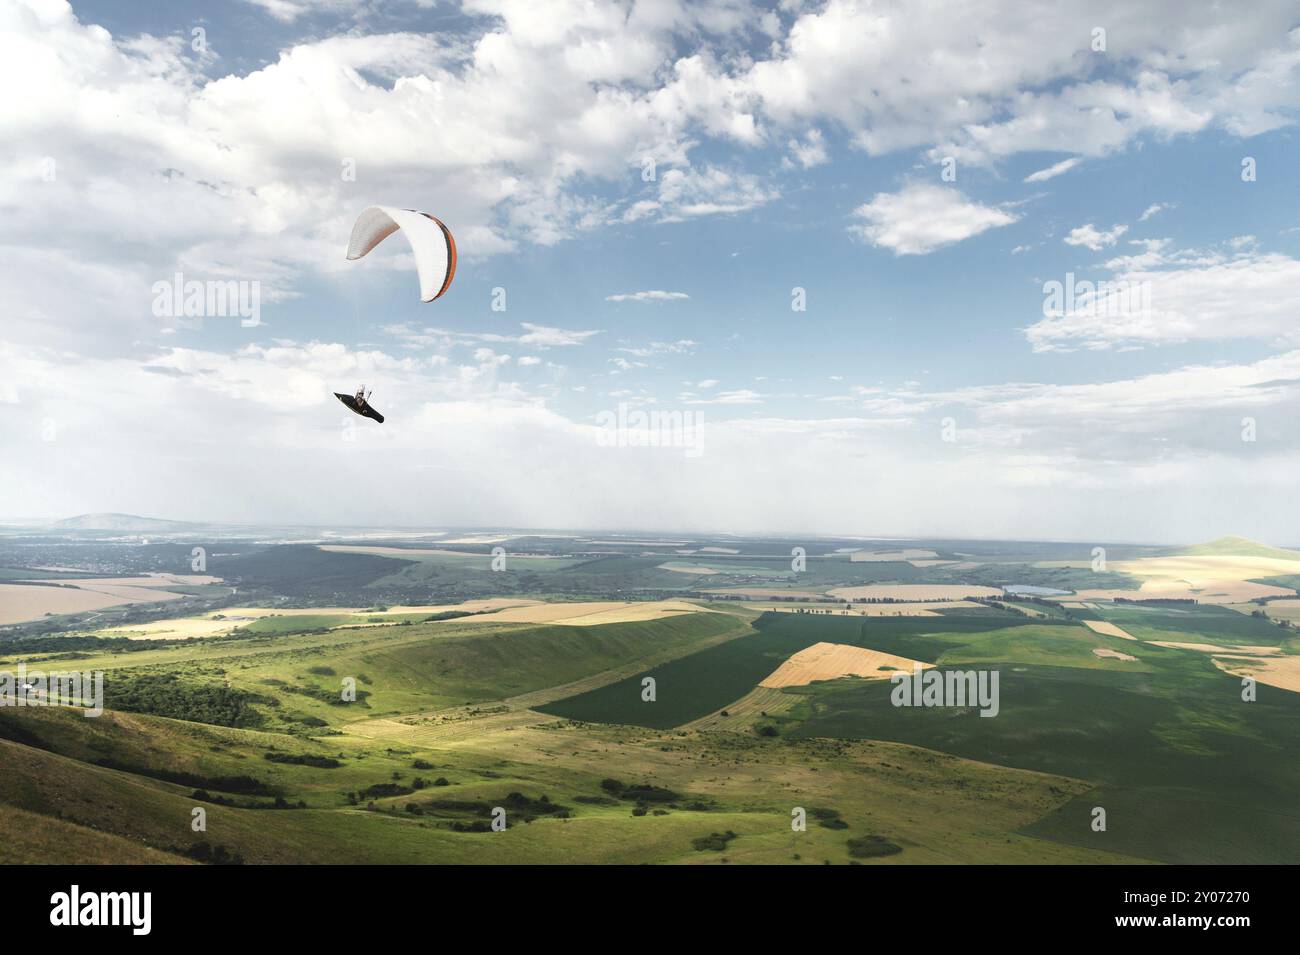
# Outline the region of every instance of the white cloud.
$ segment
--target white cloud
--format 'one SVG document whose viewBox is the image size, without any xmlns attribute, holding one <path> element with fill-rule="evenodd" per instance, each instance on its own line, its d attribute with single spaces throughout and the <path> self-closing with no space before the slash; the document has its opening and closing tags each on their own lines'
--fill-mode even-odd
<svg viewBox="0 0 1300 955">
<path fill-rule="evenodd" d="M 702 142 L 789 149 L 796 166 L 822 163 L 830 128 L 872 154 L 928 146 L 964 161 L 985 162 L 1027 150 L 1050 149 L 1082 156 L 1114 152 L 1141 135 L 1171 136 L 1216 126 L 1247 136 L 1284 124 L 1297 104 L 1300 40 L 1291 3 L 1255 4 L 1248 19 L 1211 5 L 1191 11 L 1159 4 L 1133 10 L 1119 0 L 1085 11 L 1059 0 L 1031 19 L 994 0 L 954 19 L 945 3 L 835 0 L 760 18 L 747 3 L 601 5 L 573 1 L 469 0 L 462 32 L 365 34 L 368 5 L 353 14 L 341 0 L 250 0 L 285 22 L 318 13 L 339 32 L 295 43 L 252 72 L 221 74 L 223 59 L 193 52 L 182 37 L 114 37 L 54 0 L 9 0 L 0 32 L 0 85 L 13 92 L 0 119 L 0 159 L 11 173 L 0 184 L 0 242 L 28 247 L 34 264 L 21 283 L 0 279 L 14 334 L 34 343 L 66 339 L 76 308 L 59 303 L 60 289 L 85 288 L 102 304 L 96 331 L 105 342 L 130 342 L 156 333 L 133 292 L 183 265 L 191 272 L 254 279 L 284 300 L 310 272 L 391 268 L 397 257 L 347 266 L 338 254 L 353 215 L 370 200 L 433 208 L 456 230 L 462 255 L 471 261 L 534 243 L 551 244 L 618 222 L 685 220 L 750 211 L 781 197 L 781 183 L 740 168 L 714 150 L 708 162 L 691 161 Z M 1107 79 L 1096 80 L 1085 42 L 1092 24 L 1123 22 L 1111 32 Z M 660 174 L 644 193 L 622 194 L 646 154 L 657 160 Z M 36 169 L 46 155 L 59 164 L 56 182 L 40 182 Z M 355 183 L 338 175 L 344 161 L 355 162 Z M 736 52 L 761 35 L 769 47 Z"/>
<path fill-rule="evenodd" d="M 1068 245 L 1085 247 L 1093 251 L 1099 251 L 1104 248 L 1115 244 L 1128 230 L 1128 225 L 1118 224 L 1105 231 L 1098 230 L 1093 224 L 1089 223 L 1072 229 L 1063 240 Z"/>
<path fill-rule="evenodd" d="M 651 217 L 663 222 L 678 222 L 705 216 L 738 214 L 748 211 L 777 199 L 780 192 L 774 187 L 763 183 L 757 176 L 712 165 L 697 168 L 671 168 L 659 174 L 657 198 L 640 200 L 631 204 L 623 214 L 623 222 L 634 222 Z"/>
<path fill-rule="evenodd" d="M 1300 350 L 1251 364 L 1193 365 L 1167 372 L 1087 385 L 1009 383 L 931 392 L 878 390 L 860 396 L 897 403 L 835 418 L 745 417 L 765 396 L 743 388 L 702 409 L 704 454 L 692 460 L 676 450 L 601 447 L 594 428 L 567 418 L 502 376 L 496 353 L 481 364 L 455 365 L 315 343 L 239 350 L 234 356 L 186 349 L 161 350 L 145 364 L 122 359 L 71 359 L 57 352 L 0 346 L 0 400 L 21 403 L 23 413 L 0 416 L 0 480 L 9 490 L 6 517 L 116 510 L 201 520 L 420 525 L 456 524 L 583 527 L 644 526 L 754 532 L 1023 536 L 1025 508 L 1041 511 L 1034 533 L 1063 538 L 1186 538 L 1233 531 L 1268 537 L 1300 535 L 1292 499 L 1300 426 L 1291 410 L 1300 394 Z M 379 427 L 346 413 L 329 392 L 368 383 L 389 422 Z M 1248 415 L 1259 420 L 1259 443 L 1240 441 L 1240 420 Z M 257 460 L 257 493 L 228 494 L 230 483 L 247 489 L 249 458 Z M 952 415 L 959 425 L 955 444 L 939 440 L 941 417 Z M 385 494 L 355 495 L 382 474 Z M 439 470 L 438 495 L 428 495 L 428 468 Z M 104 482 L 103 473 L 130 473 L 131 481 Z M 41 440 L 46 419 L 56 426 L 54 441 Z M 978 508 L 965 492 L 973 484 L 981 489 Z M 817 487 L 816 495 L 790 495 L 797 487 Z M 139 422 L 139 407 L 151 409 L 147 426 Z M 1065 493 L 1072 506 L 1051 506 Z M 756 459 L 780 464 L 755 470 Z"/>
<path fill-rule="evenodd" d="M 517 340 L 519 344 L 541 348 L 575 346 L 583 344 L 586 340 L 601 333 L 597 330 L 575 331 L 523 322 L 521 326 L 525 332 Z"/>
<path fill-rule="evenodd" d="M 749 389 L 740 389 L 728 391 L 722 391 L 708 397 L 692 397 L 684 402 L 693 405 L 749 405 L 763 403 L 764 395 Z"/>
<path fill-rule="evenodd" d="M 606 301 L 617 302 L 661 302 L 681 300 L 686 300 L 690 298 L 689 293 L 659 290 L 647 290 L 628 293 L 620 293 L 606 296 Z"/>
<path fill-rule="evenodd" d="M 645 358 L 666 355 L 679 355 L 692 353 L 698 343 L 689 339 L 682 339 L 671 342 L 656 341 L 644 346 L 626 347 L 619 347 L 619 351 L 630 354 L 636 357 Z"/>
<path fill-rule="evenodd" d="M 1077 291 L 1073 302 L 1063 300 L 1059 313 L 1046 315 L 1024 331 L 1035 351 L 1127 348 L 1193 341 L 1223 341 L 1242 338 L 1293 343 L 1300 341 L 1300 331 L 1294 318 L 1300 313 L 1300 261 L 1280 254 L 1264 254 L 1250 250 L 1233 253 L 1163 252 L 1159 243 L 1142 256 L 1114 261 L 1122 269 L 1102 280 L 1112 285 Z"/>
<path fill-rule="evenodd" d="M 825 144 L 823 135 L 819 129 L 811 129 L 803 141 L 793 138 L 788 141 L 787 146 L 795 162 L 804 169 L 812 168 L 826 163 L 829 159 Z"/>
<path fill-rule="evenodd" d="M 431 348 L 446 352 L 457 346 L 477 346 L 483 344 L 514 344 L 542 349 L 579 346 L 594 336 L 601 334 L 601 330 L 573 330 L 522 322 L 520 335 L 485 332 L 463 332 L 447 329 L 400 323 L 382 326 L 381 331 L 393 337 L 409 348 Z"/>
<path fill-rule="evenodd" d="M 1077 157 L 1072 157 L 1030 174 L 1024 178 L 1023 183 L 1035 183 L 1049 180 L 1065 173 L 1076 167 L 1082 160 Z"/>
<path fill-rule="evenodd" d="M 330 13 L 344 13 L 355 10 L 358 6 L 355 0 L 242 0 L 244 2 L 261 8 L 274 18 L 283 22 L 292 22 L 304 14 L 321 12 Z"/>
<path fill-rule="evenodd" d="M 879 193 L 869 202 L 858 207 L 852 215 L 862 221 L 849 227 L 851 234 L 875 245 L 889 249 L 897 255 L 926 254 L 944 246 L 975 236 L 989 229 L 1005 226 L 1018 220 L 1013 214 L 969 200 L 954 188 L 913 183 L 896 193 Z"/>
</svg>

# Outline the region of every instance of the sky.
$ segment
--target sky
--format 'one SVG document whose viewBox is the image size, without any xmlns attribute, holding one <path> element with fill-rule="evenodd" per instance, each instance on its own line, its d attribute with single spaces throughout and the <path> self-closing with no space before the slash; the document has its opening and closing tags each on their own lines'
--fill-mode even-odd
<svg viewBox="0 0 1300 955">
<path fill-rule="evenodd" d="M 160 4 L 0 0 L 0 304 L 0 520 L 44 519 L 107 510 L 194 521 L 1188 542 L 1229 534 L 1300 544 L 1295 492 L 1300 384 L 1300 209 L 1295 125 L 1300 104 L 1300 3 L 1258 2 L 1246 18 L 1227 6 L 1171 2 L 969 3 L 959 17 L 942 1 L 232 0 Z M 454 232 L 459 266 L 447 295 L 423 304 L 410 251 L 397 234 L 359 262 L 344 258 L 353 220 L 372 203 L 431 211 Z M 173 309 L 172 289 L 235 282 L 248 308 Z M 367 385 L 384 425 L 354 417 L 331 396 Z"/>
</svg>

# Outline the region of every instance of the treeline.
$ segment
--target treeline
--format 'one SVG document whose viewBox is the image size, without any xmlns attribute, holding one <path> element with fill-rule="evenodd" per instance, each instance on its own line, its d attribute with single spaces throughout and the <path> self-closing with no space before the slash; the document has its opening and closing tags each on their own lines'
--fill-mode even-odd
<svg viewBox="0 0 1300 955">
<path fill-rule="evenodd" d="M 177 645 L 188 642 L 183 640 L 134 640 L 122 637 L 62 636 L 0 637 L 0 656 L 23 656 L 40 653 L 58 653 L 82 651 L 103 652 L 135 652 L 158 649 L 162 647 Z"/>
<path fill-rule="evenodd" d="M 272 796 L 277 791 L 264 782 L 248 775 L 226 776 L 204 776 L 195 773 L 129 764 L 107 757 L 96 759 L 95 764 L 103 767 L 202 790 L 211 789 L 235 794 Z"/>
<path fill-rule="evenodd" d="M 280 702 L 274 698 L 219 685 L 186 683 L 173 674 L 127 676 L 114 673 L 105 683 L 105 704 L 107 708 L 162 716 L 190 721 L 230 727 L 257 727 L 266 722 L 265 716 L 253 705 L 278 706 Z"/>
<path fill-rule="evenodd" d="M 307 766 L 314 768 L 330 769 L 339 767 L 343 764 L 337 759 L 313 754 L 294 754 L 269 751 L 264 754 L 265 759 L 275 763 Z"/>
</svg>

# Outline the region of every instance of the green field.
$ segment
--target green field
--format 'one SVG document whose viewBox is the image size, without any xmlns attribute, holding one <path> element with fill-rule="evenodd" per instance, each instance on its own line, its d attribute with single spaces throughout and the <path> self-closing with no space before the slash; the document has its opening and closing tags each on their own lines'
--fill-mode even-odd
<svg viewBox="0 0 1300 955">
<path fill-rule="evenodd" d="M 1223 644 L 1238 644 L 1276 646 L 1287 639 L 1289 634 L 1275 623 L 1222 607 L 1190 604 L 1183 606 L 1115 604 L 1106 606 L 1099 612 L 1102 618 L 1119 626 L 1131 635 L 1141 640 Z"/>
<path fill-rule="evenodd" d="M 615 553 L 589 553 L 616 544 L 555 539 L 556 558 L 520 558 L 507 573 L 491 573 L 482 554 L 405 559 L 323 551 L 308 545 L 232 547 L 233 582 L 182 608 L 180 616 L 209 616 L 240 605 L 276 609 L 225 636 L 161 642 L 98 638 L 94 623 L 8 631 L 0 643 L 0 668 L 103 670 L 108 710 L 96 720 L 60 709 L 0 707 L 0 862 L 489 863 L 766 864 L 1292 862 L 1300 853 L 1300 695 L 1261 683 L 1256 703 L 1241 701 L 1241 681 L 1218 670 L 1208 654 L 1157 647 L 1146 641 L 1260 645 L 1300 653 L 1295 630 L 1236 610 L 1206 605 L 1098 603 L 1096 612 L 1020 598 L 923 617 L 748 610 L 740 600 L 694 601 L 700 612 L 589 626 L 502 622 L 489 616 L 387 612 L 384 606 L 442 604 L 479 596 L 532 596 L 547 600 L 664 598 L 714 586 L 813 588 L 886 581 L 1105 586 L 1088 569 L 1031 564 L 1078 559 L 1075 545 L 932 541 L 941 556 L 980 563 L 963 571 L 816 555 L 850 541 L 813 546 L 806 574 L 790 574 L 787 541 L 721 542 L 739 554 L 675 554 L 707 542 L 632 543 Z M 889 681 L 847 677 L 778 690 L 756 685 L 792 655 L 820 641 L 874 649 L 950 669 L 998 671 L 1000 714 L 984 719 L 973 708 L 895 708 Z M 143 607 L 102 615 L 103 625 L 163 620 L 173 609 Z M 1083 619 L 1116 622 L 1137 641 L 1096 634 Z M 658 567 L 666 561 L 709 567 L 716 575 L 681 574 Z M 75 555 L 52 543 L 42 562 L 69 567 Z M 148 569 L 152 551 L 132 546 L 129 568 Z M 808 831 L 791 832 L 791 809 L 808 810 Z M 116 566 L 106 544 L 93 551 L 95 566 Z M 196 806 L 207 812 L 207 833 L 189 828 Z M 1107 832 L 1089 827 L 1096 806 L 1107 810 Z M 487 826 L 497 806 L 510 821 L 502 833 Z M 655 680 L 656 701 L 641 700 L 645 678 Z M 510 545 L 546 553 L 541 537 Z M 316 608 L 373 607 L 352 615 Z"/>
<path fill-rule="evenodd" d="M 783 731 L 791 736 L 888 739 L 992 763 L 1092 780 L 1098 788 L 1026 830 L 1036 835 L 1171 862 L 1280 862 L 1293 860 L 1300 847 L 1300 819 L 1294 796 L 1300 784 L 1300 696 L 1265 687 L 1257 703 L 1242 703 L 1240 681 L 1224 674 L 1202 656 L 1144 646 L 1139 652 L 1146 666 L 1142 672 L 1107 672 L 1089 668 L 1000 664 L 1001 711 L 996 718 L 981 718 L 972 710 L 892 707 L 889 684 L 853 680 L 811 688 Z M 1105 834 L 1090 831 L 1088 809 L 1097 805 L 1107 808 L 1111 823 Z"/>
<path fill-rule="evenodd" d="M 689 722 L 738 700 L 794 653 L 822 641 L 874 648 L 933 663 L 946 649 L 961 645 L 947 633 L 999 632 L 1009 624 L 1020 627 L 1019 618 L 1000 617 L 986 618 L 872 618 L 768 613 L 755 622 L 755 633 L 668 663 L 604 687 L 538 707 L 539 711 L 573 719 L 626 724 L 665 729 Z M 656 680 L 656 701 L 642 701 L 642 681 L 648 677 Z"/>
</svg>

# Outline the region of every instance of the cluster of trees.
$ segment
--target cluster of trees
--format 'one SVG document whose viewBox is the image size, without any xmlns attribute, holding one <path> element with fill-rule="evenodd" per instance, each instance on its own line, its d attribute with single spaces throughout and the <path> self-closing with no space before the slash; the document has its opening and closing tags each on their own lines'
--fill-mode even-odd
<svg viewBox="0 0 1300 955">
<path fill-rule="evenodd" d="M 341 767 L 342 763 L 338 759 L 311 754 L 294 754 L 275 752 L 265 752 L 264 759 L 276 763 L 308 766 L 313 768 L 330 769 Z"/>
<path fill-rule="evenodd" d="M 129 675 L 116 673 L 104 682 L 105 706 L 109 708 L 231 727 L 257 727 L 266 722 L 265 716 L 253 705 L 279 706 L 276 699 L 222 685 L 184 682 L 177 674 L 151 674 Z"/>
<path fill-rule="evenodd" d="M 241 854 L 231 852 L 223 845 L 219 844 L 214 847 L 206 841 L 200 841 L 181 851 L 187 857 L 206 864 L 219 865 L 244 865 L 244 859 Z"/>
<path fill-rule="evenodd" d="M 692 845 L 696 851 L 713 851 L 720 852 L 724 850 L 729 842 L 738 836 L 734 831 L 728 830 L 723 833 L 714 832 L 706 836 L 698 837 L 692 840 Z"/>
</svg>

